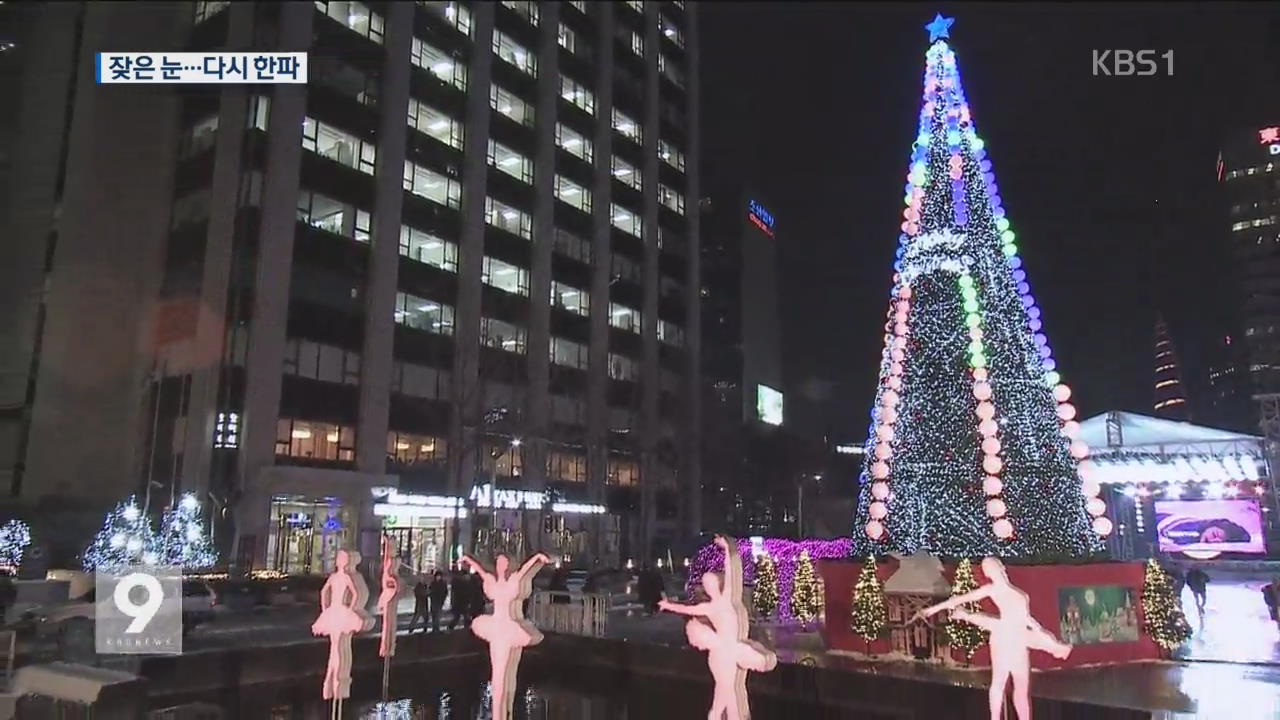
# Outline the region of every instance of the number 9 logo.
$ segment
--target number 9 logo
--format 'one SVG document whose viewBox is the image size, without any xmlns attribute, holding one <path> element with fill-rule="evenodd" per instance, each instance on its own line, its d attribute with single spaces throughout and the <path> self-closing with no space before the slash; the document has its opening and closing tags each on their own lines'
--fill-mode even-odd
<svg viewBox="0 0 1280 720">
<path fill-rule="evenodd" d="M 116 584 L 113 594 L 113 600 L 118 610 L 132 620 L 124 631 L 129 634 L 141 633 L 156 615 L 163 603 L 163 589 L 158 579 L 150 574 L 135 572 L 124 577 Z M 146 597 L 144 602 L 140 604 L 133 602 L 130 593 L 136 588 L 146 589 Z"/>
</svg>

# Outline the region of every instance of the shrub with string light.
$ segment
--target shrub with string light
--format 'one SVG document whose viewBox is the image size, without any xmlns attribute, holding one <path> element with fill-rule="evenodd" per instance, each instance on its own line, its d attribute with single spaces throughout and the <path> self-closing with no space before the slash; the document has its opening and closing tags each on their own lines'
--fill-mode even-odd
<svg viewBox="0 0 1280 720">
<path fill-rule="evenodd" d="M 134 496 L 116 506 L 106 517 L 103 526 L 83 553 L 82 564 L 85 570 L 91 572 L 113 572 L 130 565 L 156 565 L 160 558 L 160 543 L 149 519 L 138 506 Z"/>
<path fill-rule="evenodd" d="M 21 565 L 23 556 L 31 541 L 30 529 L 26 523 L 18 519 L 13 519 L 0 526 L 0 573 L 16 574 Z"/>
<path fill-rule="evenodd" d="M 778 577 L 776 565 L 773 559 L 766 551 L 756 557 L 753 590 L 752 595 L 753 605 L 759 617 L 764 618 L 769 618 L 775 613 L 778 607 L 779 596 Z"/>
<path fill-rule="evenodd" d="M 1142 600 L 1144 619 L 1144 626 L 1148 635 L 1166 652 L 1176 649 L 1190 637 L 1191 629 L 1183 611 L 1179 600 L 1174 591 L 1172 581 L 1168 573 L 1153 558 L 1148 560 L 1145 568 Z"/>
<path fill-rule="evenodd" d="M 866 560 L 854 588 L 851 603 L 850 629 L 868 643 L 880 637 L 887 620 L 886 602 L 883 587 L 877 575 L 877 565 L 874 557 L 869 556 Z"/>
<path fill-rule="evenodd" d="M 971 659 L 978 648 L 987 641 L 987 633 L 971 623 L 955 619 L 949 619 L 946 624 L 945 631 L 951 648 L 963 651 L 967 659 Z M 964 558 L 958 564 L 952 589 L 952 597 L 962 595 L 978 588 L 970 559 Z M 962 604 L 956 609 L 971 613 L 980 612 L 979 602 Z"/>
<path fill-rule="evenodd" d="M 790 608 L 792 617 L 802 623 L 808 623 L 814 621 L 823 611 L 825 602 L 821 586 L 816 574 L 814 565 L 807 551 L 802 551 L 795 572 L 790 600 Z"/>
<path fill-rule="evenodd" d="M 162 520 L 160 560 L 162 564 L 181 567 L 188 570 L 205 569 L 213 566 L 217 560 L 217 555 L 210 538 L 206 533 L 199 502 L 194 494 L 188 493 L 183 496 L 176 506 L 165 511 Z"/>
<path fill-rule="evenodd" d="M 1097 483 L 1087 478 L 1087 446 L 1075 438 L 1079 430 L 1069 388 L 1062 383 L 1042 328 L 1041 312 L 1032 295 L 982 140 L 976 134 L 952 50 L 940 39 L 928 50 L 922 111 L 903 198 L 905 204 L 877 392 L 867 444 L 854 537 L 858 554 L 930 552 L 963 557 L 986 555 L 1050 558 L 1087 556 L 1102 549 L 1099 537 L 1111 531 Z"/>
</svg>

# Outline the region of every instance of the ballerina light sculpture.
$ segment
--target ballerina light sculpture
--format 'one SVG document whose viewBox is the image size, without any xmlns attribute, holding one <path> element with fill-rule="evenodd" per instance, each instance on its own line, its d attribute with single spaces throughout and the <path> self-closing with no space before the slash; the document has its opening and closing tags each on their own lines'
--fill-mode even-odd
<svg viewBox="0 0 1280 720">
<path fill-rule="evenodd" d="M 380 637 L 379 654 L 384 660 L 382 685 L 384 700 L 389 689 L 389 673 L 391 661 L 396 651 L 398 608 L 399 597 L 402 589 L 399 576 L 400 562 L 389 537 L 384 535 L 382 539 L 382 568 L 380 582 L 381 590 L 377 603 L 382 620 Z"/>
<path fill-rule="evenodd" d="M 693 605 L 676 604 L 664 599 L 659 604 L 660 609 L 693 617 L 686 623 L 686 635 L 693 646 L 708 653 L 708 663 L 714 683 L 712 706 L 708 715 L 709 720 L 748 720 L 750 716 L 749 700 L 746 688 L 747 671 L 769 672 L 777 666 L 777 654 L 758 643 L 748 639 L 748 614 L 742 599 L 742 578 L 741 557 L 732 538 L 717 536 L 714 542 L 724 550 L 726 559 L 723 583 L 718 575 L 708 572 L 703 575 L 702 582 L 709 601 Z"/>
<path fill-rule="evenodd" d="M 532 580 L 540 565 L 550 563 L 550 557 L 540 552 L 531 557 L 515 572 L 508 575 L 510 560 L 506 555 L 498 555 L 495 561 L 495 573 L 490 573 L 474 558 L 464 555 L 459 561 L 479 574 L 483 582 L 483 593 L 494 605 L 492 614 L 479 616 L 470 624 L 473 633 L 488 643 L 491 667 L 492 720 L 510 720 L 512 712 L 518 668 L 523 649 L 541 642 L 544 636 L 523 614 L 523 602 L 532 593 Z"/>
<path fill-rule="evenodd" d="M 1014 707 L 1019 720 L 1031 720 L 1029 692 L 1029 651 L 1033 649 L 1049 653 L 1059 659 L 1066 659 L 1073 647 L 1062 642 L 1043 628 L 1030 614 L 1028 596 L 1009 582 L 1003 563 L 995 557 L 986 557 L 980 565 L 989 583 L 972 591 L 952 597 L 943 602 L 919 611 L 913 620 L 925 618 L 944 610 L 950 610 L 952 619 L 965 621 L 989 632 L 989 644 L 992 663 L 992 679 L 989 691 L 990 720 L 1001 720 L 1007 686 L 1012 679 Z M 955 610 L 959 606 L 989 598 L 999 611 L 999 616 Z"/>
<path fill-rule="evenodd" d="M 329 636 L 330 648 L 322 692 L 323 699 L 331 700 L 331 717 L 341 717 L 342 701 L 350 696 L 351 672 L 351 640 L 354 633 L 372 630 L 373 620 L 365 609 L 368 599 L 368 590 L 363 578 L 355 570 L 361 559 L 360 553 L 340 548 L 336 553 L 335 570 L 326 581 L 320 592 L 320 615 L 312 625 L 312 634 Z"/>
</svg>

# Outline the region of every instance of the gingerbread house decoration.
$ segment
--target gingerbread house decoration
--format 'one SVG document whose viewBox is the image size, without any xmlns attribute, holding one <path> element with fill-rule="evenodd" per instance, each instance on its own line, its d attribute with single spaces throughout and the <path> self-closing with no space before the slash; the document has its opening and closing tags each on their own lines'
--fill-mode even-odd
<svg viewBox="0 0 1280 720">
<path fill-rule="evenodd" d="M 951 662 L 944 625 L 945 612 L 923 620 L 912 621 L 917 612 L 949 597 L 952 589 L 944 577 L 942 563 L 935 557 L 926 553 L 918 553 L 907 557 L 895 555 L 899 562 L 898 568 L 884 584 L 887 621 L 891 647 L 890 654 L 905 659 L 929 662 Z"/>
</svg>

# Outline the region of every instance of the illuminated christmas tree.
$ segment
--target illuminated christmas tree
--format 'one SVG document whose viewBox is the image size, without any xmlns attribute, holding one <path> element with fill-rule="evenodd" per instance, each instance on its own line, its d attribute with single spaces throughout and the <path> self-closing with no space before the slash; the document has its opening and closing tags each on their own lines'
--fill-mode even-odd
<svg viewBox="0 0 1280 720">
<path fill-rule="evenodd" d="M 26 549 L 31 544 L 31 537 L 28 525 L 21 520 L 12 519 L 0 527 L 0 573 L 16 574 L 21 565 L 22 559 Z"/>
<path fill-rule="evenodd" d="M 1191 629 L 1180 604 L 1179 598 L 1175 595 L 1171 578 L 1157 563 L 1154 558 L 1149 560 L 1145 568 L 1142 602 L 1145 628 L 1149 636 L 1165 651 L 1171 651 L 1177 648 L 1191 636 Z"/>
<path fill-rule="evenodd" d="M 83 553 L 82 564 L 85 570 L 91 572 L 113 572 L 129 565 L 156 565 L 160 558 L 158 538 L 148 517 L 141 511 L 134 498 L 130 497 L 107 515 L 103 526 Z"/>
<path fill-rule="evenodd" d="M 817 577 L 813 563 L 807 551 L 802 551 L 795 570 L 790 601 L 790 608 L 792 616 L 800 623 L 809 623 L 816 619 L 823 611 L 825 602 L 820 584 Z"/>
<path fill-rule="evenodd" d="M 1045 558 L 1084 556 L 1101 550 L 1100 537 L 1111 531 L 1097 482 L 1088 479 L 1087 447 L 1080 439 L 1069 387 L 1061 382 L 1003 203 L 983 141 L 978 135 L 961 84 L 955 55 L 944 39 L 951 21 L 940 17 L 929 26 L 933 43 L 926 54 L 923 105 L 903 195 L 904 208 L 887 318 L 879 382 L 866 449 L 854 535 L 859 553 L 919 552 L 966 557 L 985 555 Z"/>
<path fill-rule="evenodd" d="M 971 659 L 978 648 L 987 641 L 987 633 L 971 623 L 949 618 L 945 628 L 950 647 L 964 651 L 967 659 Z M 978 585 L 975 579 L 971 561 L 967 558 L 961 560 L 957 567 L 951 595 L 957 596 L 977 589 Z M 956 608 L 971 613 L 980 612 L 979 603 L 967 603 Z"/>
<path fill-rule="evenodd" d="M 886 603 L 882 584 L 877 576 L 877 566 L 874 557 L 868 556 L 853 590 L 850 625 L 851 630 L 869 643 L 880 637 L 886 622 Z"/>
<path fill-rule="evenodd" d="M 762 618 L 769 618 L 777 611 L 779 596 L 778 575 L 775 562 L 768 552 L 762 552 L 755 560 L 754 582 L 752 597 L 754 607 L 758 615 Z"/>
<path fill-rule="evenodd" d="M 161 564 L 179 566 L 187 570 L 211 568 L 217 561 L 217 555 L 210 538 L 206 533 L 199 502 L 194 494 L 189 493 L 184 495 L 176 507 L 168 509 L 163 514 L 161 536 Z"/>
</svg>

